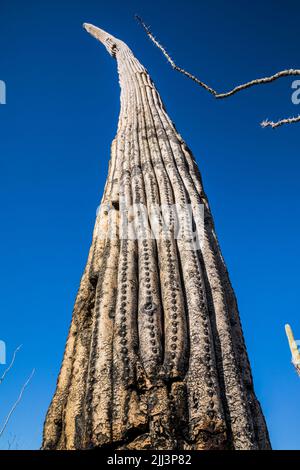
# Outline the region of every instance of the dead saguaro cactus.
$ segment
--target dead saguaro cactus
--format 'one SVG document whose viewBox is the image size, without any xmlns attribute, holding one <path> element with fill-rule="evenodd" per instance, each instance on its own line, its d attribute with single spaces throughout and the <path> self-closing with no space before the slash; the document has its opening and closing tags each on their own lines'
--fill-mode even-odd
<svg viewBox="0 0 300 470">
<path fill-rule="evenodd" d="M 112 143 L 108 178 L 96 221 L 92 244 L 74 308 L 73 316 L 56 390 L 46 418 L 43 445 L 43 449 L 70 449 L 110 447 L 114 449 L 268 449 L 270 445 L 263 414 L 255 395 L 235 297 L 216 237 L 212 218 L 198 168 L 191 152 L 175 128 L 148 73 L 125 44 L 99 28 L 85 23 L 85 29 L 103 44 L 117 61 L 121 90 L 121 109 L 117 133 Z M 132 217 L 137 237 L 121 236 L 119 228 L 124 226 L 132 205 L 145 208 L 146 214 L 142 224 Z M 166 229 L 163 236 L 154 237 L 150 211 L 156 207 L 172 208 L 176 203 L 176 213 L 161 210 L 158 226 L 161 234 L 163 224 Z M 200 247 L 194 243 L 195 234 L 200 236 L 201 226 L 197 213 L 200 205 L 204 206 L 204 228 Z M 175 236 L 174 219 L 179 220 L 184 237 Z M 189 224 L 186 207 L 191 208 L 193 231 Z"/>
</svg>

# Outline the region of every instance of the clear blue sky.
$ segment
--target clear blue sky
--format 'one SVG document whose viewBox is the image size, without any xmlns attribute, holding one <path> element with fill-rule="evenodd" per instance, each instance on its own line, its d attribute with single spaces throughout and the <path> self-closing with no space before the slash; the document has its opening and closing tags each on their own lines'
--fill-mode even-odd
<svg viewBox="0 0 300 470">
<path fill-rule="evenodd" d="M 36 373 L 0 442 L 0 447 L 5 449 L 15 434 L 19 449 L 40 447 L 43 420 L 55 387 L 76 292 L 86 259 L 96 212 L 106 178 L 110 146 L 116 130 L 119 107 L 119 90 L 115 63 L 106 50 L 81 28 L 84 21 L 94 23 L 128 43 L 152 76 L 177 127 L 193 151 L 201 170 L 214 215 L 219 238 L 237 296 L 257 392 L 267 420 L 274 449 L 300 449 L 300 413 L 299 400 L 300 382 L 292 368 L 283 325 L 289 321 L 300 340 L 299 301 L 300 269 L 300 193 L 299 124 L 274 130 L 259 128 L 259 122 L 266 118 L 279 118 L 300 113 L 300 106 L 291 104 L 291 78 L 266 86 L 248 90 L 228 100 L 216 101 L 202 89 L 173 71 L 134 20 L 135 12 L 142 16 L 180 64 L 220 91 L 229 89 L 234 85 L 290 67 L 299 68 L 299 2 L 290 0 L 241 1 L 225 0 L 206 1 L 178 0 L 140 1 L 48 0 L 42 1 L 0 0 L 0 79 L 7 83 L 7 104 L 0 106 L 0 196 L 1 216 L 0 249 L 1 254 L 0 339 L 6 340 L 9 358 L 17 344 L 23 344 L 14 368 L 0 388 L 1 420 L 16 398 L 21 386 L 34 366 Z"/>
</svg>

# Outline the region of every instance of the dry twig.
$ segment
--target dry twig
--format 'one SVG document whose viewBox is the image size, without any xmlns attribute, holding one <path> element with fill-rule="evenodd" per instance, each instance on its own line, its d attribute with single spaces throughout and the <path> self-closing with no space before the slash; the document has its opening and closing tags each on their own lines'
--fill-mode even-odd
<svg viewBox="0 0 300 470">
<path fill-rule="evenodd" d="M 285 124 L 289 124 L 293 123 L 300 122 L 300 115 L 296 117 L 286 118 L 285 118 L 276 122 L 266 120 L 261 123 L 261 125 L 263 128 L 267 127 L 276 128 L 281 126 Z"/>
<path fill-rule="evenodd" d="M 0 379 L 0 385 L 1 385 L 5 378 L 5 377 L 12 367 L 15 361 L 16 356 L 17 352 L 21 349 L 22 345 L 19 345 L 15 350 L 13 354 L 13 356 L 11 362 L 7 368 L 4 372 Z"/>
<path fill-rule="evenodd" d="M 21 389 L 18 397 L 16 401 L 13 405 L 8 414 L 0 431 L 0 438 L 1 438 L 8 424 L 11 417 L 17 406 L 21 400 L 24 392 L 27 386 L 31 380 L 35 372 L 35 369 L 33 369 L 30 375 L 26 381 L 23 385 Z"/>
<path fill-rule="evenodd" d="M 136 19 L 141 25 L 150 39 L 161 51 L 174 70 L 178 71 L 186 76 L 213 95 L 217 99 L 223 99 L 232 96 L 238 92 L 249 88 L 253 86 L 270 83 L 275 81 L 283 77 L 300 75 L 300 69 L 289 69 L 278 72 L 271 76 L 252 80 L 244 84 L 239 85 L 227 92 L 223 93 L 219 93 L 192 74 L 177 65 L 166 50 L 154 36 L 150 29 L 138 15 L 135 15 Z M 282 125 L 300 121 L 300 116 L 284 119 L 278 122 L 264 121 L 261 124 L 262 127 L 270 127 L 275 128 Z"/>
</svg>

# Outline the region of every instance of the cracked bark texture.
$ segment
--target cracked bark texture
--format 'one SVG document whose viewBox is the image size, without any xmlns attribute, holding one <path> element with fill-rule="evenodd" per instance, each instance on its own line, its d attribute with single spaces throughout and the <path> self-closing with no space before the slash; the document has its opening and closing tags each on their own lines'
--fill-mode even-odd
<svg viewBox="0 0 300 470">
<path fill-rule="evenodd" d="M 148 73 L 125 44 L 99 28 L 85 23 L 86 30 L 103 43 L 108 51 L 117 61 L 121 92 L 121 109 L 116 137 L 112 143 L 108 177 L 97 218 L 87 263 L 75 303 L 71 325 L 55 393 L 48 411 L 44 427 L 43 449 L 79 449 L 108 447 L 116 449 L 181 449 L 192 450 L 221 449 L 270 449 L 270 443 L 264 418 L 253 388 L 252 378 L 235 297 L 219 247 L 209 206 L 194 157 L 167 114 L 160 97 Z M 205 209 L 203 245 L 197 250 L 190 250 L 184 241 L 173 236 L 171 214 L 168 238 L 150 238 L 151 225 L 140 226 L 138 240 L 110 235 L 113 227 L 121 225 L 131 204 L 142 204 L 149 209 L 154 204 L 169 206 L 175 203 L 183 208 L 190 204 L 194 212 L 201 203 Z M 125 211 L 120 209 L 120 200 L 125 201 Z M 189 229 L 183 217 L 182 223 L 187 233 Z"/>
</svg>

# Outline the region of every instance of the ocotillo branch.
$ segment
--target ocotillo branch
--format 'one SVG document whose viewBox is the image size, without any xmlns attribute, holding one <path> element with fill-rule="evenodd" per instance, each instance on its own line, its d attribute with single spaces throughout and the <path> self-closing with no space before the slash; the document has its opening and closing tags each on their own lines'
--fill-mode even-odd
<svg viewBox="0 0 300 470">
<path fill-rule="evenodd" d="M 235 94 L 241 91 L 257 85 L 265 84 L 273 82 L 283 77 L 300 75 L 300 69 L 289 69 L 278 72 L 271 76 L 253 80 L 235 87 L 231 91 L 219 93 L 194 75 L 177 65 L 166 50 L 154 36 L 150 29 L 140 17 L 137 14 L 135 17 L 141 25 L 150 39 L 160 50 L 172 67 L 175 70 L 181 73 L 196 83 L 210 93 L 217 99 L 221 99 L 233 96 Z M 269 127 L 276 128 L 285 124 L 300 122 L 300 114 L 299 116 L 283 119 L 276 122 L 265 120 L 261 123 L 262 128 Z"/>
</svg>

